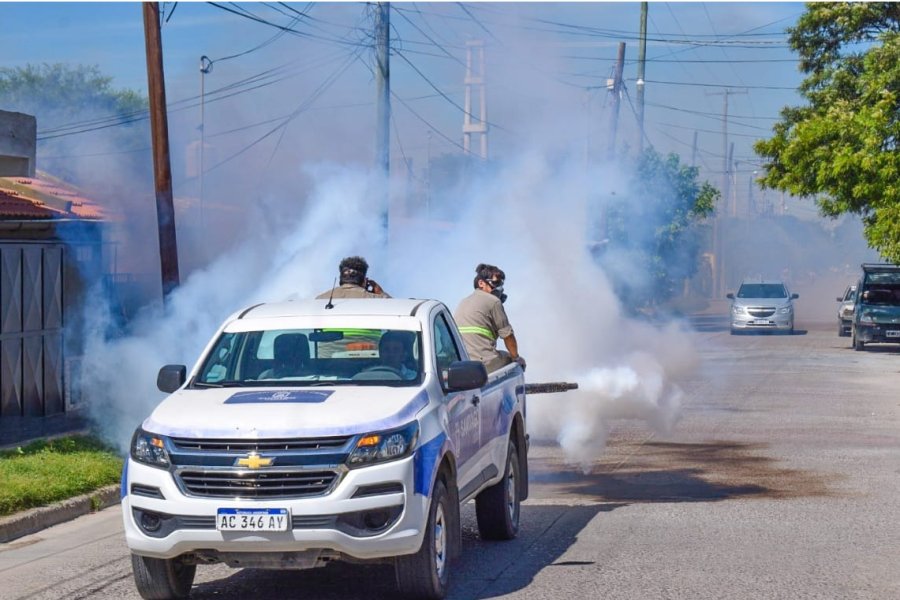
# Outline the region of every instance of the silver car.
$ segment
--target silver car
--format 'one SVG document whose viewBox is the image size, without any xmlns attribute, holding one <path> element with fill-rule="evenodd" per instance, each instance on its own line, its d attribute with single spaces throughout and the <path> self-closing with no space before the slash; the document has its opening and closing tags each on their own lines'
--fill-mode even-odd
<svg viewBox="0 0 900 600">
<path fill-rule="evenodd" d="M 853 284 L 847 287 L 842 297 L 835 298 L 840 304 L 837 315 L 838 319 L 838 335 L 842 337 L 849 337 L 851 334 L 851 330 L 853 318 L 857 286 Z"/>
<path fill-rule="evenodd" d="M 794 329 L 794 313 L 793 300 L 799 298 L 799 294 L 790 294 L 782 281 L 743 281 L 736 294 L 730 293 L 726 296 L 732 300 L 731 313 L 731 334 L 755 330 L 779 331 L 792 333 Z"/>
</svg>

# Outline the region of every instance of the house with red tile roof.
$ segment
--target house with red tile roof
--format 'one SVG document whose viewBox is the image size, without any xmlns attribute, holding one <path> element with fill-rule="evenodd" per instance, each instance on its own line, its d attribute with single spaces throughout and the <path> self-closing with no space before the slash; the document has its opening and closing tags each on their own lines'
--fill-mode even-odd
<svg viewBox="0 0 900 600">
<path fill-rule="evenodd" d="M 0 447 L 24 440 L 85 427 L 79 410 L 78 367 L 84 336 L 79 329 L 80 315 L 88 288 L 106 281 L 108 269 L 104 263 L 104 230 L 108 217 L 100 205 L 75 187 L 35 169 L 36 130 L 34 117 L 0 110 Z"/>
</svg>

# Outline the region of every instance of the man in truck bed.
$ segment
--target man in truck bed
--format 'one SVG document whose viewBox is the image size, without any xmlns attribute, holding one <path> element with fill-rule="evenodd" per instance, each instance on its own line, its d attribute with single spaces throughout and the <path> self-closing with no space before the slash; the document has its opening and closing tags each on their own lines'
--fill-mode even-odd
<svg viewBox="0 0 900 600">
<path fill-rule="evenodd" d="M 519 355 L 516 338 L 503 306 L 506 296 L 503 292 L 505 273 L 495 265 L 479 264 L 476 268 L 474 283 L 475 292 L 461 301 L 454 313 L 454 318 L 457 323 L 470 358 L 482 361 L 490 373 L 512 362 L 518 362 L 524 369 L 526 361 Z M 496 347 L 498 337 L 503 339 L 508 352 L 499 351 Z"/>
</svg>

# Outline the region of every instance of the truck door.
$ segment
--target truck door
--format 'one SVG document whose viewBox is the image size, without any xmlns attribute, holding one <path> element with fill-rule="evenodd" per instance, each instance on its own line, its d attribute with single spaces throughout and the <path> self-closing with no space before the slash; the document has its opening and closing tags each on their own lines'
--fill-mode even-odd
<svg viewBox="0 0 900 600">
<path fill-rule="evenodd" d="M 434 356 L 435 365 L 440 378 L 448 415 L 449 435 L 457 456 L 458 483 L 461 489 L 476 475 L 474 457 L 480 448 L 481 437 L 480 390 L 457 392 L 448 391 L 446 385 L 448 368 L 450 364 L 461 359 L 461 353 L 452 334 L 446 317 L 442 310 L 435 318 L 433 326 Z"/>
</svg>

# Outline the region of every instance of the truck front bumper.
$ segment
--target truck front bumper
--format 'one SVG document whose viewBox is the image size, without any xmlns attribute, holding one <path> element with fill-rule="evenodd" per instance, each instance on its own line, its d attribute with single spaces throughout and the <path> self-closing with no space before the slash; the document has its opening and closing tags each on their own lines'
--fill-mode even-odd
<svg viewBox="0 0 900 600">
<path fill-rule="evenodd" d="M 123 489 L 122 511 L 127 544 L 134 554 L 168 559 L 193 552 L 203 556 L 243 554 L 303 553 L 320 551 L 340 554 L 362 560 L 375 559 L 414 553 L 420 548 L 423 538 L 429 498 L 414 492 L 413 458 L 348 470 L 330 493 L 321 496 L 293 499 L 235 499 L 186 496 L 180 489 L 169 471 L 148 466 L 129 459 Z M 287 509 L 291 520 L 288 530 L 275 532 L 223 531 L 216 530 L 216 516 L 219 508 L 250 509 L 276 508 Z M 153 530 L 154 520 L 158 520 L 163 524 Z M 380 519 L 386 519 L 388 524 L 379 528 Z"/>
</svg>

